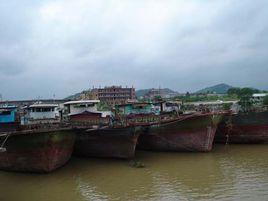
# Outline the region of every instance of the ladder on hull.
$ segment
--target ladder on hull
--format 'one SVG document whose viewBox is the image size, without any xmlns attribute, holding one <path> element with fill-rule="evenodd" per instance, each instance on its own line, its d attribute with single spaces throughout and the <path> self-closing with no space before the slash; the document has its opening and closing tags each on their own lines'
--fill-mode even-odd
<svg viewBox="0 0 268 201">
<path fill-rule="evenodd" d="M 1 144 L 0 149 L 0 153 L 3 153 L 7 151 L 5 147 L 4 146 L 9 136 L 9 134 L 0 134 L 0 137 L 4 137 L 4 139 L 2 143 Z"/>
</svg>

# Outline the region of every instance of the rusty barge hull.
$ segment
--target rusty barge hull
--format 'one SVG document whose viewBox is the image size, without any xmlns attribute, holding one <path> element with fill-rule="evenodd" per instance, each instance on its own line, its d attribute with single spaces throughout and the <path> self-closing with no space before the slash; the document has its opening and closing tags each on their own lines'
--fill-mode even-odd
<svg viewBox="0 0 268 201">
<path fill-rule="evenodd" d="M 0 153 L 0 170 L 13 171 L 23 172 L 38 173 L 47 173 L 59 168 L 65 164 L 70 158 L 72 153 L 75 140 L 73 132 L 69 130 L 58 130 L 60 131 L 40 132 L 19 132 L 11 134 L 7 139 L 4 146 L 6 151 Z M 1 134 L 1 142 L 5 136 Z"/>
<path fill-rule="evenodd" d="M 139 135 L 135 130 L 135 128 L 131 127 L 126 128 L 114 128 L 96 129 L 88 130 L 84 129 L 80 129 L 76 131 L 76 138 L 74 152 L 75 156 L 92 157 L 118 158 L 126 159 L 135 157 L 135 150 L 137 142 Z"/>
<path fill-rule="evenodd" d="M 0 123 L 0 133 L 3 132 L 13 132 L 17 130 L 18 130 L 19 126 L 19 123 L 17 122 L 13 122 L 9 123 Z"/>
<path fill-rule="evenodd" d="M 263 112 L 252 112 L 246 113 L 232 114 L 226 115 L 223 120 L 219 125 L 218 129 L 216 133 L 215 140 L 217 143 L 221 143 L 228 144 L 226 143 L 243 144 L 268 144 L 268 111 Z"/>
<path fill-rule="evenodd" d="M 218 123 L 222 115 L 202 114 L 203 115 L 194 115 L 180 119 L 170 122 L 157 125 L 150 126 L 144 127 L 144 131 L 141 135 L 138 142 L 138 148 L 145 150 L 160 151 L 172 151 L 195 152 L 207 152 L 212 149 L 213 145 L 214 138 Z"/>
</svg>

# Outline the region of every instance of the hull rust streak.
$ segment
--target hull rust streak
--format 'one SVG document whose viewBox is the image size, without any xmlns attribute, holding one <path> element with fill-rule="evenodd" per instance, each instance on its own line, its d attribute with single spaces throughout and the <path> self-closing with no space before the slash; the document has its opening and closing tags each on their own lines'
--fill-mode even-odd
<svg viewBox="0 0 268 201">
<path fill-rule="evenodd" d="M 137 141 L 139 134 L 136 128 L 132 127 L 124 127 L 122 128 L 113 128 L 93 129 L 89 130 L 83 129 L 78 129 L 76 132 L 76 140 L 75 145 L 74 154 L 78 156 L 91 157 L 102 157 L 121 158 L 125 159 L 129 158 L 133 158 L 135 155 L 135 150 Z"/>
<path fill-rule="evenodd" d="M 57 131 L 39 132 L 38 131 L 29 133 L 25 132 L 17 132 L 10 134 L 7 140 L 4 145 L 5 152 L 0 152 L 0 169 L 10 171 L 28 172 L 43 173 L 47 173 L 59 168 L 65 164 L 70 158 L 73 150 L 74 140 L 74 134 L 69 130 L 55 130 Z M 4 140 L 4 136 L 0 137 L 1 142 Z"/>
<path fill-rule="evenodd" d="M 144 131 L 140 137 L 138 143 L 138 147 L 141 149 L 159 151 L 175 151 L 206 152 L 211 150 L 213 145 L 213 141 L 219 120 L 221 118 L 221 114 L 194 114 L 179 120 L 169 122 L 161 123 L 157 125 L 144 127 Z"/>
<path fill-rule="evenodd" d="M 263 112 L 252 112 L 246 113 L 230 114 L 225 116 L 219 125 L 216 135 L 215 139 L 217 143 L 222 143 L 251 144 L 268 144 L 268 110 Z"/>
</svg>

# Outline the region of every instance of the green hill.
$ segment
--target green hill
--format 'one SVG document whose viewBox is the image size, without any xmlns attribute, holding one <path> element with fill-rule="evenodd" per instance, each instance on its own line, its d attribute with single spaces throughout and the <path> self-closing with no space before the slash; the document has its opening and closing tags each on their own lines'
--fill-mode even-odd
<svg viewBox="0 0 268 201">
<path fill-rule="evenodd" d="M 196 92 L 194 93 L 211 93 L 222 94 L 226 94 L 229 89 L 234 87 L 231 86 L 223 83 L 221 84 L 220 84 L 209 87 L 199 90 Z"/>
<path fill-rule="evenodd" d="M 76 93 L 76 94 L 68 96 L 69 97 L 67 97 L 63 99 L 72 100 L 76 100 L 79 96 L 80 98 L 81 93 Z"/>
</svg>

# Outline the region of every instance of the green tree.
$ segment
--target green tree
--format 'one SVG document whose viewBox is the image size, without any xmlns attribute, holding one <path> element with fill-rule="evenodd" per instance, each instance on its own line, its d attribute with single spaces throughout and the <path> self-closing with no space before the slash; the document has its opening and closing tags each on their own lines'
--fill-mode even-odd
<svg viewBox="0 0 268 201">
<path fill-rule="evenodd" d="M 223 105 L 223 109 L 226 110 L 230 110 L 232 103 L 224 103 Z"/>
<path fill-rule="evenodd" d="M 154 96 L 153 100 L 158 101 L 162 101 L 163 100 L 161 96 L 159 95 L 155 95 L 157 96 Z"/>
<path fill-rule="evenodd" d="M 253 93 L 257 93 L 261 92 L 257 89 L 255 89 L 246 87 L 244 88 L 230 88 L 227 92 L 229 96 L 236 95 L 241 99 L 243 97 L 248 97 L 252 96 Z"/>
<path fill-rule="evenodd" d="M 250 101 L 251 96 L 247 95 L 245 95 L 241 97 L 239 102 L 239 106 L 240 104 L 242 108 L 244 111 L 249 111 L 253 104 L 251 100 Z"/>
<path fill-rule="evenodd" d="M 266 95 L 263 100 L 263 105 L 268 105 L 268 95 Z"/>
<path fill-rule="evenodd" d="M 259 90 L 250 88 L 243 88 L 239 90 L 241 91 L 240 92 L 239 97 L 252 96 L 253 93 L 259 93 Z"/>
<path fill-rule="evenodd" d="M 236 95 L 240 94 L 240 88 L 234 87 L 229 89 L 228 89 L 227 93 L 230 97 L 232 95 Z"/>
<path fill-rule="evenodd" d="M 190 93 L 187 91 L 185 96 L 188 97 L 190 97 Z"/>
<path fill-rule="evenodd" d="M 111 109 L 111 108 L 107 103 L 103 102 L 99 102 L 97 105 L 97 109 L 100 111 L 106 111 Z"/>
</svg>

